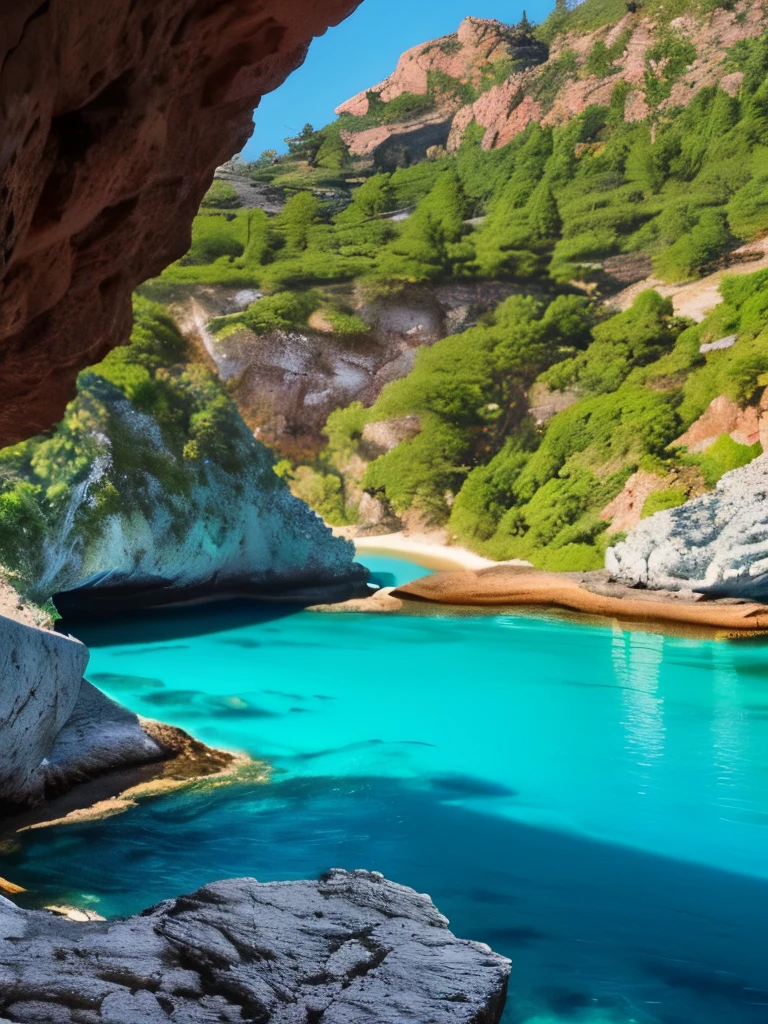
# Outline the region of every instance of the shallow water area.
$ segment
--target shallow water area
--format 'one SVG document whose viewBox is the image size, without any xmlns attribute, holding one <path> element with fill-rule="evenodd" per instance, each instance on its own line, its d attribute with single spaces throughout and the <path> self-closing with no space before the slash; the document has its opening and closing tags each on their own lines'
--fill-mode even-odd
<svg viewBox="0 0 768 1024">
<path fill-rule="evenodd" d="M 515 962 L 505 1022 L 619 1024 L 764 1024 L 768 1016 L 768 649 L 762 643 L 687 639 L 526 615 L 332 615 L 233 605 L 157 615 L 148 620 L 77 630 L 93 650 L 88 678 L 137 712 L 185 727 L 209 744 L 247 751 L 272 763 L 275 775 L 268 786 L 242 784 L 157 798 L 114 820 L 27 833 L 22 852 L 4 858 L 0 873 L 29 888 L 31 900 L 88 906 L 107 916 L 131 913 L 220 877 L 250 875 L 265 880 L 313 877 L 330 867 L 371 868 L 432 895 L 458 935 L 488 942 Z M 366 559 L 382 586 L 424 574 L 410 562 Z"/>
</svg>

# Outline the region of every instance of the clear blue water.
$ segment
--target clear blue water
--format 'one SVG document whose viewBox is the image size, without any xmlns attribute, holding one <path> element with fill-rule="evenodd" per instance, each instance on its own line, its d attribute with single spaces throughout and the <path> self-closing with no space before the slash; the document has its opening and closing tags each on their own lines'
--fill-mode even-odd
<svg viewBox="0 0 768 1024">
<path fill-rule="evenodd" d="M 242 749 L 269 760 L 276 770 L 269 786 L 243 784 L 153 800 L 109 822 L 28 833 L 22 852 L 5 858 L 0 873 L 28 886 L 35 897 L 89 904 L 106 915 L 126 914 L 219 877 L 249 875 L 265 880 L 311 877 L 332 866 L 371 868 L 432 895 L 459 935 L 485 940 L 514 960 L 506 1024 L 766 1024 L 768 1005 L 768 645 L 683 639 L 507 613 L 477 617 L 290 614 L 240 604 L 78 632 L 93 647 L 89 678 L 140 713 L 182 725 L 210 744 Z M 423 570 L 406 563 L 374 560 L 374 572 L 419 575 Z"/>
</svg>

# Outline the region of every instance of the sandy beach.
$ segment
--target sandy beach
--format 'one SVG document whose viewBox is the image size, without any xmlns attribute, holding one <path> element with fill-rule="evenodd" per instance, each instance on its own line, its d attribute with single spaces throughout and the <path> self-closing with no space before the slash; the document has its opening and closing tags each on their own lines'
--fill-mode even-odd
<svg viewBox="0 0 768 1024">
<path fill-rule="evenodd" d="M 528 567 L 529 563 L 518 560 L 500 563 L 483 557 L 459 545 L 447 544 L 443 532 L 438 531 L 434 533 L 408 534 L 401 532 L 380 536 L 362 537 L 352 538 L 359 555 L 369 554 L 379 556 L 395 556 L 436 571 L 471 570 L 475 571 L 500 565 Z"/>
</svg>

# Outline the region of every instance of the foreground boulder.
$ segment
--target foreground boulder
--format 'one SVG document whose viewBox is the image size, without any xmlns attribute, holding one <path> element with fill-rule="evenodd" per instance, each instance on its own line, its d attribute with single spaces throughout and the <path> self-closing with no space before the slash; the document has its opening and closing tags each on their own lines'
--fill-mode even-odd
<svg viewBox="0 0 768 1024">
<path fill-rule="evenodd" d="M 626 539 L 608 551 L 606 565 L 611 573 L 624 582 L 653 589 L 692 590 L 710 593 L 714 596 L 739 597 L 763 601 L 768 599 L 768 455 L 762 455 L 749 464 L 723 476 L 714 491 L 676 508 L 663 511 L 641 522 Z"/>
<path fill-rule="evenodd" d="M 7 1021 L 43 1024 L 108 1021 L 112 1024 L 167 1024 L 169 1018 L 189 1024 L 248 1020 L 274 1024 L 461 1024 L 497 1024 L 505 1001 L 510 964 L 483 944 L 457 939 L 428 897 L 393 883 L 374 873 L 335 871 L 317 881 L 261 884 L 252 879 L 217 882 L 125 921 L 75 924 L 46 912 L 25 912 L 4 901 L 0 907 L 0 1013 Z"/>
</svg>

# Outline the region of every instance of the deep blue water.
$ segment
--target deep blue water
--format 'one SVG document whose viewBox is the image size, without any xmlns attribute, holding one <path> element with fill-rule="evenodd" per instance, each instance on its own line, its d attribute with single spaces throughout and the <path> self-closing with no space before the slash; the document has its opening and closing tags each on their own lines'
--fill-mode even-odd
<svg viewBox="0 0 768 1024">
<path fill-rule="evenodd" d="M 129 913 L 223 876 L 251 875 L 264 880 L 311 877 L 332 866 L 371 868 L 432 895 L 459 935 L 485 940 L 515 961 L 506 1022 L 601 1024 L 766 1024 L 768 1015 L 768 647 L 758 643 L 684 639 L 519 614 L 472 617 L 291 614 L 240 604 L 78 632 L 93 647 L 89 678 L 138 712 L 181 725 L 213 745 L 244 749 L 273 763 L 272 783 L 211 788 L 146 802 L 138 810 L 106 822 L 28 833 L 23 852 L 4 859 L 0 873 L 30 887 L 33 899 L 70 900 L 109 915 Z M 371 559 L 375 573 L 421 575 L 418 566 Z"/>
</svg>

